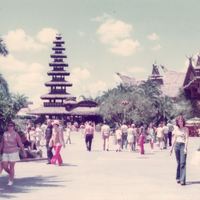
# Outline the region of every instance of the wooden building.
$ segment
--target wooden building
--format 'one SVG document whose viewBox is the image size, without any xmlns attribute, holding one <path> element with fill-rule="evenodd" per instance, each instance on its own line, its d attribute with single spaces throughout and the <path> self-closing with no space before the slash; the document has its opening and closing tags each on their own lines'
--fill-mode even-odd
<svg viewBox="0 0 200 200">
<path fill-rule="evenodd" d="M 194 65 L 192 61 L 192 57 L 190 58 L 189 59 L 189 65 L 186 73 L 184 82 L 183 87 L 187 98 L 192 99 L 200 100 L 200 55 L 199 54 L 195 65 Z"/>
</svg>

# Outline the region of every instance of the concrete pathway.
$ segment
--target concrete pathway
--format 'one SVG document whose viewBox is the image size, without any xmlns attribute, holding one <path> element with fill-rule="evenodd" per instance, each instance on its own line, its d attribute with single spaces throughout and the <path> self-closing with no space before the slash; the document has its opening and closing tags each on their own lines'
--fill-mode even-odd
<svg viewBox="0 0 200 200">
<path fill-rule="evenodd" d="M 92 152 L 86 152 L 85 147 L 84 140 L 79 133 L 72 134 L 72 144 L 67 146 L 61 151 L 64 159 L 64 165 L 60 167 L 52 165 L 47 165 L 46 161 L 28 162 L 17 163 L 16 168 L 16 178 L 13 186 L 7 186 L 7 176 L 4 172 L 0 177 L 0 199 L 27 200 L 55 200 L 53 199 L 64 200 L 70 199 L 77 200 L 165 200 L 199 200 L 200 184 L 200 166 L 195 166 L 191 164 L 191 159 L 200 142 L 200 138 L 190 138 L 187 168 L 187 186 L 181 186 L 175 182 L 175 177 L 176 163 L 174 155 L 169 157 L 169 150 L 160 151 L 157 147 L 153 153 L 150 153 L 149 144 L 146 145 L 146 154 L 142 156 L 135 152 L 114 152 L 115 147 L 111 138 L 111 151 L 105 153 L 101 149 L 101 140 L 98 134 L 95 136 Z"/>
</svg>

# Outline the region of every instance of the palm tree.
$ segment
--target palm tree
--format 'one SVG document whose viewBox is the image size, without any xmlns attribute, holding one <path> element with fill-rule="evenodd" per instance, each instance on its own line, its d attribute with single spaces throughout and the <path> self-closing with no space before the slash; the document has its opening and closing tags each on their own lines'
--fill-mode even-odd
<svg viewBox="0 0 200 200">
<path fill-rule="evenodd" d="M 3 43 L 3 39 L 0 38 L 0 55 L 6 56 L 8 53 L 8 51 L 4 42 Z"/>
<path fill-rule="evenodd" d="M 1 73 L 0 76 L 0 93 L 2 93 L 2 95 L 7 96 L 9 96 L 9 90 L 7 81 L 6 81 L 2 75 Z"/>
<path fill-rule="evenodd" d="M 27 97 L 22 94 L 15 94 L 11 95 L 11 96 L 13 104 L 12 106 L 13 108 L 13 112 L 16 113 L 22 108 L 25 107 L 29 106 L 28 105 Z"/>
</svg>

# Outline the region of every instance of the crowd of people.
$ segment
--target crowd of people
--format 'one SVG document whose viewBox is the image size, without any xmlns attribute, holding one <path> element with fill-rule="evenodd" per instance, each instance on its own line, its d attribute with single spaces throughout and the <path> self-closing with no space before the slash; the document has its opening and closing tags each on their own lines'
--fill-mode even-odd
<svg viewBox="0 0 200 200">
<path fill-rule="evenodd" d="M 152 123 L 150 123 L 148 127 L 140 126 L 136 126 L 134 123 L 130 124 L 123 123 L 122 125 L 116 125 L 116 126 L 113 131 L 109 126 L 108 124 L 104 123 L 102 127 L 101 128 L 101 133 L 103 141 L 103 150 L 109 151 L 109 137 L 114 135 L 115 136 L 116 146 L 116 151 L 119 152 L 125 149 L 127 149 L 130 151 L 136 151 L 136 150 L 138 146 L 141 154 L 145 154 L 144 145 L 147 142 L 149 142 L 152 152 L 156 143 L 158 145 L 161 150 L 166 149 L 167 149 L 167 147 L 172 145 L 172 139 L 173 125 L 170 123 L 166 123 L 162 122 L 157 126 L 156 126 Z"/>
<path fill-rule="evenodd" d="M 12 185 L 14 179 L 15 169 L 14 171 L 15 163 L 21 158 L 25 158 L 35 155 L 39 152 L 39 156 L 43 156 L 41 152 L 46 147 L 47 164 L 53 165 L 57 164 L 62 167 L 63 161 L 61 154 L 61 149 L 65 148 L 66 144 L 71 144 L 71 132 L 75 130 L 81 133 L 84 138 L 87 151 L 92 151 L 92 143 L 96 134 L 100 134 L 102 141 L 102 151 L 110 151 L 110 147 L 111 137 L 115 142 L 115 151 L 118 152 L 124 151 L 137 152 L 144 156 L 145 152 L 145 143 L 149 143 L 151 151 L 154 151 L 155 146 L 161 150 L 168 149 L 170 146 L 170 154 L 175 148 L 175 152 L 177 163 L 177 171 L 176 178 L 178 183 L 185 186 L 186 178 L 186 161 L 188 138 L 189 134 L 188 130 L 185 126 L 185 119 L 181 116 L 176 119 L 176 124 L 174 125 L 169 122 L 168 123 L 162 122 L 156 126 L 155 124 L 151 123 L 146 127 L 142 125 L 138 126 L 133 123 L 129 124 L 124 123 L 120 125 L 116 124 L 114 128 L 109 126 L 109 124 L 105 122 L 100 126 L 100 130 L 96 131 L 97 128 L 94 122 L 89 121 L 79 125 L 76 123 L 70 123 L 64 124 L 63 121 L 47 119 L 45 123 L 35 125 L 31 122 L 27 123 L 25 134 L 18 134 L 15 130 L 15 122 L 9 122 L 7 126 L 7 131 L 3 134 L 3 138 L 0 144 L 0 150 L 2 153 L 2 163 L 0 160 L 0 174 L 3 169 L 9 174 L 9 180 L 8 185 Z M 19 159 L 19 148 L 21 153 Z"/>
</svg>

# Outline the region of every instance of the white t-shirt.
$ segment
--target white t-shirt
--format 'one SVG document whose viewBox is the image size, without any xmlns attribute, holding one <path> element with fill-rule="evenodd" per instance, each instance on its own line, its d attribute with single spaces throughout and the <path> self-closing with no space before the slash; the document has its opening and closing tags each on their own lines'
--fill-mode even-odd
<svg viewBox="0 0 200 200">
<path fill-rule="evenodd" d="M 70 135 L 71 129 L 68 127 L 64 129 L 64 136 L 68 138 L 69 136 L 70 138 Z"/>
<path fill-rule="evenodd" d="M 168 134 L 169 130 L 169 127 L 168 126 L 164 126 L 163 128 L 163 132 L 164 134 Z"/>
<path fill-rule="evenodd" d="M 121 126 L 121 129 L 122 133 L 127 133 L 128 127 L 128 126 L 124 124 L 124 125 Z"/>
<path fill-rule="evenodd" d="M 103 136 L 109 136 L 110 132 L 110 127 L 109 126 L 105 124 L 105 126 L 104 124 L 101 128 L 101 132 Z"/>
<path fill-rule="evenodd" d="M 119 140 L 121 139 L 122 135 L 122 133 L 120 129 L 117 129 L 115 133 L 116 135 L 116 139 Z"/>
<path fill-rule="evenodd" d="M 181 143 L 185 143 L 186 142 L 187 132 L 188 134 L 188 129 L 186 128 L 181 129 L 177 126 L 175 126 L 173 132 L 173 133 L 176 138 L 176 142 Z"/>
<path fill-rule="evenodd" d="M 134 129 L 130 127 L 130 128 L 127 129 L 128 137 L 134 136 Z"/>
<path fill-rule="evenodd" d="M 128 142 L 133 142 L 134 138 L 134 129 L 130 127 L 130 129 L 129 127 L 127 131 L 128 137 L 127 138 Z"/>
<path fill-rule="evenodd" d="M 36 134 L 35 130 L 31 130 L 29 133 L 30 141 L 36 141 Z"/>
<path fill-rule="evenodd" d="M 42 129 L 39 127 L 38 126 L 35 130 L 36 136 L 36 140 L 39 141 L 42 139 L 43 133 Z"/>
<path fill-rule="evenodd" d="M 41 126 L 41 128 L 43 132 L 44 133 L 45 133 L 47 126 L 47 125 L 43 123 Z"/>
<path fill-rule="evenodd" d="M 163 128 L 162 127 L 158 127 L 157 130 L 157 137 L 159 138 L 163 138 L 164 134 L 163 132 Z"/>
</svg>

